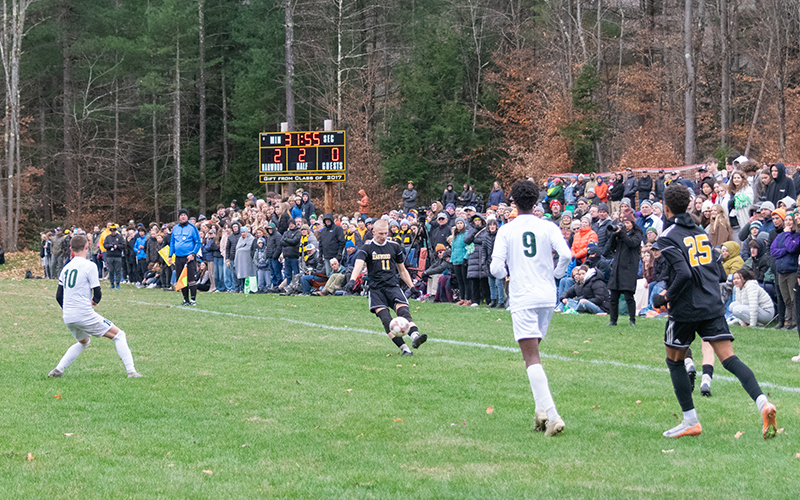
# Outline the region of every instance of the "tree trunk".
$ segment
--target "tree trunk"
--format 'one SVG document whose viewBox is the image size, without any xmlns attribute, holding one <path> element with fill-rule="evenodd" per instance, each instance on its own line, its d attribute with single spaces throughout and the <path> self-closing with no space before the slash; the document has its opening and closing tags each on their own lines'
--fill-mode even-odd
<svg viewBox="0 0 800 500">
<path fill-rule="evenodd" d="M 177 213 L 182 208 L 181 195 L 181 169 L 180 146 L 181 105 L 180 100 L 180 46 L 179 41 L 176 44 L 175 88 L 174 96 L 173 147 L 173 153 L 175 164 L 176 197 L 175 212 L 175 218 L 177 221 Z"/>
<path fill-rule="evenodd" d="M 205 67 L 205 39 L 204 16 L 204 0 L 198 0 L 199 26 L 198 24 L 199 34 L 199 119 L 199 173 L 200 177 L 199 196 L 200 213 L 204 214 L 206 211 L 206 90 Z"/>
<path fill-rule="evenodd" d="M 767 58 L 762 76 L 762 79 L 753 117 L 745 149 L 744 155 L 748 157 L 754 132 L 758 119 L 759 115 L 766 82 L 769 69 L 774 40 L 774 31 L 771 31 Z"/>
<path fill-rule="evenodd" d="M 62 51 L 62 77 L 63 81 L 62 100 L 62 150 L 61 154 L 62 166 L 62 171 L 64 175 L 64 187 L 66 216 L 67 222 L 74 222 L 76 218 L 76 213 L 79 209 L 78 204 L 78 191 L 81 187 L 76 183 L 77 175 L 74 168 L 74 161 L 72 148 L 73 140 L 73 132 L 71 112 L 71 42 L 70 28 L 71 18 L 71 7 L 66 3 L 61 6 L 60 20 L 62 25 L 61 47 Z"/>
<path fill-rule="evenodd" d="M 286 121 L 288 125 L 288 131 L 295 131 L 295 104 L 293 87 L 294 67 L 294 57 L 293 53 L 294 37 L 293 8 L 292 0 L 284 0 L 285 18 L 285 90 L 286 112 Z M 294 191 L 294 183 L 291 182 L 287 184 L 287 190 L 290 192 Z"/>
<path fill-rule="evenodd" d="M 228 167 L 229 157 L 227 137 L 228 133 L 227 104 L 226 79 L 225 76 L 225 65 L 223 60 L 221 71 L 222 112 L 222 119 L 223 131 L 222 144 L 223 148 L 222 167 L 222 181 L 221 192 L 224 192 L 224 188 L 226 184 L 228 173 Z"/>
<path fill-rule="evenodd" d="M 729 0 L 720 0 L 720 28 L 721 50 L 721 95 L 720 112 L 721 134 L 721 145 L 726 146 L 728 142 L 729 110 L 730 103 L 728 99 L 730 92 L 730 60 L 728 43 L 729 24 L 728 18 L 729 10 Z"/>
<path fill-rule="evenodd" d="M 685 92 L 685 157 L 684 161 L 686 165 L 690 165 L 694 164 L 695 147 L 695 98 L 696 86 L 693 47 L 693 37 L 692 0 L 685 0 L 684 25 L 684 52 L 687 74 L 687 80 Z"/>
<path fill-rule="evenodd" d="M 152 129 L 152 158 L 153 178 L 154 214 L 156 223 L 160 224 L 158 197 L 158 174 L 157 167 L 158 161 L 157 136 L 156 94 L 153 93 L 152 98 L 152 108 L 151 117 L 152 121 L 151 125 Z"/>
<path fill-rule="evenodd" d="M 51 176 L 52 174 L 51 161 L 46 149 L 46 103 L 40 92 L 39 109 L 39 117 L 38 121 L 39 129 L 39 160 L 44 172 L 43 177 L 43 191 L 46 197 L 44 210 L 45 209 L 44 219 L 49 220 L 53 220 L 54 216 L 54 211 L 53 190 Z"/>
<path fill-rule="evenodd" d="M 341 127 L 343 117 L 342 112 L 343 86 L 343 71 L 344 73 L 343 62 L 342 47 L 343 39 L 343 6 L 344 0 L 336 0 L 337 10 L 338 8 L 337 23 L 337 57 L 336 61 L 337 79 L 337 91 L 336 114 L 336 124 L 337 128 Z"/>
<path fill-rule="evenodd" d="M 118 221 L 119 212 L 118 207 L 118 176 L 120 159 L 119 150 L 119 86 L 116 77 L 114 80 L 114 93 L 115 97 L 114 106 L 115 124 L 114 147 L 113 185 L 113 220 Z"/>
</svg>

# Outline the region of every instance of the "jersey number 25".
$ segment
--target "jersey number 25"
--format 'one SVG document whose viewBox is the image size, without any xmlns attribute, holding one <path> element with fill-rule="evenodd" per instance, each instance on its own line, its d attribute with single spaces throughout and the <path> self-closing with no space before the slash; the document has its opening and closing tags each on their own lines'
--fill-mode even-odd
<svg viewBox="0 0 800 500">
<path fill-rule="evenodd" d="M 692 237 L 686 237 L 683 241 L 687 248 L 691 266 L 696 267 L 700 265 L 706 265 L 710 263 L 712 259 L 712 248 L 707 235 L 702 234 Z"/>
</svg>

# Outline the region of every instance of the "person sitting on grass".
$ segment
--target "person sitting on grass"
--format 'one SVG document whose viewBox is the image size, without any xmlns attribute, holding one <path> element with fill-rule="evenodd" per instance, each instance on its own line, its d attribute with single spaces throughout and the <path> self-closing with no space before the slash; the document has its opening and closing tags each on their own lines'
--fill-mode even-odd
<svg viewBox="0 0 800 500">
<path fill-rule="evenodd" d="M 742 269 L 733 273 L 733 284 L 736 288 L 735 300 L 730 304 L 728 309 L 740 325 L 753 327 L 765 325 L 771 321 L 774 315 L 774 305 L 769 295 L 758 283 L 753 273 L 748 270 Z"/>
<path fill-rule="evenodd" d="M 607 313 L 610 309 L 609 292 L 603 280 L 602 273 L 595 268 L 590 268 L 586 265 L 578 267 L 577 278 L 574 285 L 567 290 L 561 298 L 562 304 L 566 307 L 579 313 L 587 313 L 592 314 Z"/>
<path fill-rule="evenodd" d="M 301 277 L 302 289 L 303 295 L 311 295 L 312 280 L 319 279 L 320 275 L 324 276 L 324 264 L 314 244 L 308 243 L 305 248 L 307 258 L 305 262 L 306 266 L 305 274 Z"/>
<path fill-rule="evenodd" d="M 346 283 L 346 270 L 342 268 L 337 258 L 330 259 L 331 270 L 328 274 L 328 278 L 324 286 L 318 291 L 312 292 L 311 295 L 316 296 L 325 296 L 332 295 L 337 291 L 342 289 Z M 353 243 L 349 241 L 348 243 Z"/>
</svg>

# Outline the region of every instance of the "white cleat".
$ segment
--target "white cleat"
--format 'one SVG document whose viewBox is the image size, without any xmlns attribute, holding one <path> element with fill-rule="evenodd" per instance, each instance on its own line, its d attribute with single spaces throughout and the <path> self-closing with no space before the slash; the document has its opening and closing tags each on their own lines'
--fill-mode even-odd
<svg viewBox="0 0 800 500">
<path fill-rule="evenodd" d="M 49 377 L 59 378 L 63 376 L 63 371 L 61 371 L 56 368 L 55 368 L 48 374 L 48 378 Z"/>
<path fill-rule="evenodd" d="M 143 377 L 143 375 L 138 372 L 134 371 L 135 372 L 128 372 L 128 378 L 136 378 Z"/>
<path fill-rule="evenodd" d="M 800 362 L 800 354 L 791 358 L 791 361 L 796 362 Z"/>
<path fill-rule="evenodd" d="M 559 416 L 554 422 L 547 421 L 546 427 L 545 436 L 550 437 L 558 435 L 564 431 L 565 425 L 564 421 Z"/>
<path fill-rule="evenodd" d="M 702 428 L 699 422 L 691 423 L 692 424 L 682 421 L 679 425 L 663 433 L 663 437 L 674 438 L 678 438 L 686 436 L 698 436 L 702 433 Z"/>
<path fill-rule="evenodd" d="M 535 413 L 534 431 L 539 432 L 543 432 L 546 430 L 546 426 L 548 421 L 548 417 L 546 411 L 539 411 Z"/>
</svg>

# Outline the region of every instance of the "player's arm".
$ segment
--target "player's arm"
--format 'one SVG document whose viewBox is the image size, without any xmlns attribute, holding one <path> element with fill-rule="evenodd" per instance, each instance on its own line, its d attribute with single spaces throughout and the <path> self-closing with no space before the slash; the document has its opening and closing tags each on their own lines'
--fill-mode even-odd
<svg viewBox="0 0 800 500">
<path fill-rule="evenodd" d="M 559 257 L 559 260 L 554 270 L 554 279 L 562 279 L 573 256 L 572 252 L 563 235 L 559 229 L 556 227 L 550 229 L 551 250 L 557 253 Z"/>
<path fill-rule="evenodd" d="M 362 259 L 356 259 L 353 270 L 350 277 L 350 281 L 355 281 L 358 277 L 363 269 L 366 262 Z"/>
<path fill-rule="evenodd" d="M 498 232 L 493 249 L 490 266 L 490 273 L 497 279 L 502 279 L 507 276 L 506 267 L 506 261 L 508 248 L 504 233 Z"/>
<path fill-rule="evenodd" d="M 401 278 L 411 291 L 415 289 L 413 282 L 407 269 L 403 263 L 396 263 L 399 274 Z"/>
<path fill-rule="evenodd" d="M 675 276 L 672 283 L 666 293 L 666 299 L 668 303 L 673 299 L 678 296 L 690 285 L 692 278 L 688 262 L 684 258 L 682 252 L 670 243 L 666 242 L 662 245 L 663 240 L 659 240 L 659 245 L 662 249 L 661 251 L 667 261 L 668 265 L 674 270 Z"/>
<path fill-rule="evenodd" d="M 62 284 L 59 284 L 57 289 L 56 298 L 57 302 L 63 310 L 63 295 L 64 291 L 63 286 Z"/>
<path fill-rule="evenodd" d="M 92 298 L 92 305 L 98 305 L 102 297 L 101 287 L 98 285 L 92 289 L 93 293 Z"/>
</svg>

